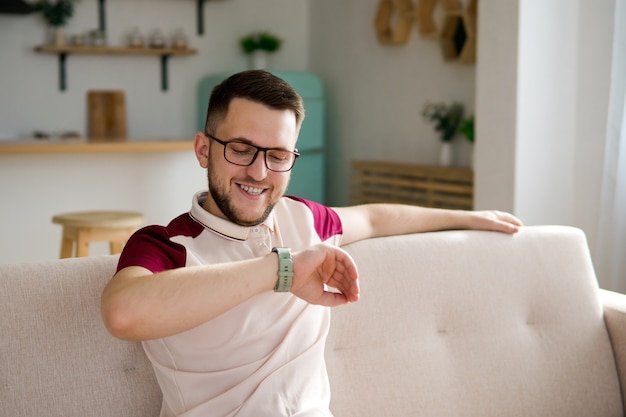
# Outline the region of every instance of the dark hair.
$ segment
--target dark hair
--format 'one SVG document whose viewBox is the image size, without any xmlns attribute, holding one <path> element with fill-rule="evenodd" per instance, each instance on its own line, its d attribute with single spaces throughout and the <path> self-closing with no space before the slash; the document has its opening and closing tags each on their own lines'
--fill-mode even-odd
<svg viewBox="0 0 626 417">
<path fill-rule="evenodd" d="M 301 126 L 305 113 L 301 96 L 284 80 L 264 70 L 248 70 L 234 74 L 215 86 L 210 96 L 204 132 L 214 134 L 217 127 L 226 117 L 230 103 L 235 98 L 241 98 L 262 104 L 272 109 L 293 111 L 296 119 L 296 126 Z"/>
</svg>

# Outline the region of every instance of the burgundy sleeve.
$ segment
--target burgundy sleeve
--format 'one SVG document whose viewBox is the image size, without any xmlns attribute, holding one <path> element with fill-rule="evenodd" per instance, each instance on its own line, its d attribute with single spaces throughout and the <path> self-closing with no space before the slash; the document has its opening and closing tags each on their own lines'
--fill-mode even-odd
<svg viewBox="0 0 626 417">
<path fill-rule="evenodd" d="M 324 241 L 336 235 L 340 235 L 343 233 L 342 226 L 340 219 L 336 212 L 330 208 L 319 203 L 297 197 L 289 196 L 292 199 L 303 203 L 310 209 L 313 215 L 314 219 L 315 230 L 322 241 Z"/>
<path fill-rule="evenodd" d="M 186 257 L 186 250 L 182 245 L 172 242 L 166 228 L 161 226 L 149 226 L 139 230 L 133 234 L 124 247 L 117 266 L 117 271 L 129 266 L 140 266 L 148 269 L 154 273 L 177 268 L 185 265 Z"/>
</svg>

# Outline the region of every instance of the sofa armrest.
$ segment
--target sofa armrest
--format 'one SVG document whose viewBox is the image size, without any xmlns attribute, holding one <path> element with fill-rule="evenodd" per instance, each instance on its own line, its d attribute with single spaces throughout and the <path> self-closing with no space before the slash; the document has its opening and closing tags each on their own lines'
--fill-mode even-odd
<svg viewBox="0 0 626 417">
<path fill-rule="evenodd" d="M 600 296 L 604 312 L 604 318 L 610 337 L 621 387 L 622 399 L 626 411 L 626 295 L 604 289 L 600 289 Z"/>
</svg>

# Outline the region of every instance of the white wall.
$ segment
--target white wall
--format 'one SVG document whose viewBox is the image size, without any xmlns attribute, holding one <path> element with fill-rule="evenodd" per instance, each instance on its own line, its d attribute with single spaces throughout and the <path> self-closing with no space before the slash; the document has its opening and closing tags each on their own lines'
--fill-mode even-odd
<svg viewBox="0 0 626 417">
<path fill-rule="evenodd" d="M 579 7 L 580 22 L 577 42 L 579 49 L 577 66 L 578 70 L 575 131 L 576 137 L 573 181 L 575 185 L 576 200 L 573 209 L 573 223 L 586 231 L 593 252 L 596 246 L 597 231 L 599 220 L 601 187 L 608 112 L 615 4 L 614 0 L 594 1 L 581 1 Z"/>
<path fill-rule="evenodd" d="M 484 1 L 479 2 L 478 47 L 476 82 L 476 118 L 475 133 L 476 137 L 475 160 L 475 207 L 479 209 L 497 208 L 515 213 L 515 170 L 517 154 L 517 125 L 518 45 L 518 1 Z"/>
<path fill-rule="evenodd" d="M 274 59 L 274 69 L 313 70 L 321 75 L 327 87 L 329 128 L 329 201 L 335 205 L 349 202 L 349 164 L 352 159 L 377 159 L 436 164 L 439 145 L 435 131 L 419 116 L 424 102 L 458 100 L 477 112 L 476 179 L 476 201 L 479 208 L 498 208 L 518 212 L 529 223 L 551 222 L 581 226 L 592 238 L 595 234 L 601 158 L 603 147 L 614 0 L 543 0 L 479 0 L 479 61 L 475 67 L 443 63 L 437 41 L 421 38 L 414 27 L 408 44 L 393 47 L 379 44 L 374 33 L 374 17 L 378 0 L 226 0 L 205 2 L 205 36 L 196 36 L 196 1 L 154 0 L 107 0 L 107 18 L 111 42 L 118 43 L 125 32 L 135 25 L 145 32 L 157 26 L 167 32 L 184 26 L 191 46 L 200 49 L 197 56 L 170 59 L 170 91 L 160 92 L 158 57 L 68 57 L 68 92 L 58 92 L 56 57 L 33 53 L 33 47 L 44 40 L 44 23 L 36 15 L 18 16 L 0 15 L 0 137 L 25 136 L 35 128 L 50 130 L 75 129 L 85 132 L 85 91 L 94 88 L 120 88 L 126 91 L 130 134 L 134 137 L 171 136 L 191 138 L 195 130 L 196 84 L 204 74 L 244 68 L 247 62 L 237 49 L 237 38 L 253 29 L 269 29 L 288 39 L 283 49 Z M 67 31 L 80 32 L 97 26 L 96 0 L 81 0 Z M 550 47 L 548 56 L 518 43 L 532 25 L 527 19 L 537 19 L 537 32 L 527 35 Z M 459 140 L 456 164 L 468 164 L 468 143 Z M 531 86 L 537 81 L 546 89 L 543 94 L 530 90 L 518 96 L 519 88 Z M 6 193 L 8 180 L 13 185 L 20 180 L 0 178 L 0 191 Z M 24 218 L 39 215 L 34 208 L 24 208 Z M 537 104 L 537 109 L 518 109 L 520 102 Z M 34 174 L 46 179 L 45 163 Z M 536 67 L 536 59 L 545 60 L 546 68 Z M 532 71 L 520 76 L 517 67 Z M 518 143 L 518 135 L 528 138 Z"/>
<path fill-rule="evenodd" d="M 576 142 L 576 123 L 577 59 L 578 2 L 569 0 L 552 0 L 548 2 L 528 1 L 520 2 L 518 50 L 516 163 L 515 168 L 515 212 L 530 224 L 573 223 L 574 186 L 574 154 Z"/>
<path fill-rule="evenodd" d="M 476 208 L 500 207 L 515 212 L 528 224 L 568 224 L 582 228 L 587 234 L 593 254 L 598 222 L 600 189 L 606 128 L 615 0 L 588 1 L 553 0 L 541 2 L 532 0 L 482 0 L 479 4 L 479 61 L 477 69 L 477 127 Z"/>
<path fill-rule="evenodd" d="M 247 62 L 239 49 L 238 40 L 250 31 L 270 30 L 287 41 L 279 54 L 273 58 L 272 65 L 278 69 L 303 70 L 308 66 L 308 0 L 240 0 L 206 1 L 204 6 L 205 34 L 199 37 L 196 31 L 196 2 L 171 0 L 107 0 L 106 7 L 108 38 L 111 45 L 123 45 L 126 33 L 136 26 L 146 35 L 157 27 L 167 34 L 183 27 L 191 47 L 198 49 L 198 55 L 169 59 L 169 91 L 161 91 L 159 58 L 135 56 L 69 56 L 67 60 L 67 91 L 59 92 L 57 56 L 33 53 L 34 47 L 44 42 L 46 33 L 45 23 L 39 15 L 0 15 L 0 140 L 27 137 L 36 129 L 52 132 L 74 130 L 86 135 L 86 92 L 90 89 L 121 89 L 125 91 L 129 134 L 134 140 L 170 137 L 192 139 L 197 126 L 197 108 L 196 88 L 201 78 L 208 74 L 246 68 Z M 0 228 L 4 231 L 0 243 L 0 263 L 57 258 L 60 244 L 60 227 L 50 222 L 52 214 L 78 210 L 107 209 L 139 210 L 145 214 L 147 222 L 163 224 L 189 208 L 193 192 L 206 186 L 206 175 L 198 166 L 191 151 L 163 154 L 128 154 L 10 155 L 0 156 Z M 88 32 L 98 26 L 97 0 L 81 0 L 76 6 L 76 12 L 66 29 L 69 34 Z M 93 249 L 96 253 L 106 252 L 106 245 L 96 244 Z"/>
<path fill-rule="evenodd" d="M 432 125 L 423 120 L 421 112 L 426 101 L 461 101 L 470 113 L 474 108 L 474 87 L 475 67 L 471 65 L 456 65 L 443 62 L 438 40 L 421 38 L 415 24 L 408 43 L 396 46 L 381 45 L 376 38 L 373 22 L 379 0 L 316 0 L 310 2 L 311 16 L 311 42 L 310 65 L 327 83 L 329 99 L 329 157 L 331 168 L 329 172 L 329 202 L 340 205 L 349 203 L 349 184 L 350 162 L 355 159 L 374 159 L 429 164 L 437 164 L 440 143 Z M 469 165 L 469 143 L 459 137 L 455 142 L 456 152 L 455 163 L 462 166 Z"/>
<path fill-rule="evenodd" d="M 207 74 L 246 68 L 247 62 L 239 48 L 238 40 L 250 31 L 269 30 L 286 39 L 283 50 L 274 58 L 273 65 L 282 69 L 305 69 L 308 65 L 308 0 L 240 0 L 206 1 L 204 6 L 205 34 L 198 37 L 196 30 L 196 0 L 109 0 L 105 2 L 108 38 L 111 45 L 123 45 L 128 32 L 135 26 L 146 35 L 158 27 L 167 35 L 182 27 L 189 38 L 189 46 L 198 49 L 198 54 L 187 57 L 172 57 L 169 61 L 169 91 L 161 92 L 159 57 L 153 56 L 69 56 L 67 62 L 67 92 L 60 92 L 58 88 L 58 66 L 56 56 L 32 52 L 35 46 L 45 42 L 47 26 L 39 14 L 30 14 L 25 16 L 0 14 L 0 93 L 0 138 L 29 136 L 34 128 L 49 131 L 76 130 L 84 134 L 86 130 L 86 91 L 90 89 L 121 89 L 125 91 L 128 121 L 128 135 L 135 138 L 158 137 L 192 137 L 196 127 L 196 89 L 200 78 Z M 75 15 L 65 29 L 70 34 L 81 33 L 98 27 L 98 0 L 82 0 L 76 4 Z"/>
</svg>

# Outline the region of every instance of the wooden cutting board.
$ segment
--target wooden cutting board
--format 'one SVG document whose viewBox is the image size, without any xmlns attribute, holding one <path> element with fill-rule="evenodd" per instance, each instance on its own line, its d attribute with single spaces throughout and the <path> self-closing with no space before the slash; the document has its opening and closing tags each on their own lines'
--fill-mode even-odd
<svg viewBox="0 0 626 417">
<path fill-rule="evenodd" d="M 90 141 L 103 142 L 118 142 L 125 141 L 127 137 L 126 112 L 125 103 L 125 96 L 123 91 L 108 90 L 104 91 L 90 90 L 87 92 L 88 116 L 88 136 Z"/>
</svg>

